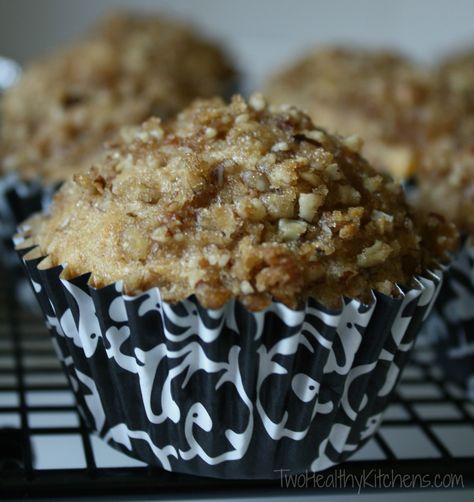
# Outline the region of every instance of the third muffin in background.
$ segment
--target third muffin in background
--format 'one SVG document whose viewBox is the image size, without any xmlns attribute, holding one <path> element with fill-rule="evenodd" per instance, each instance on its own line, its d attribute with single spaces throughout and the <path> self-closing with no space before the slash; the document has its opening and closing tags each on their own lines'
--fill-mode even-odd
<svg viewBox="0 0 474 502">
<path fill-rule="evenodd" d="M 364 154 L 376 168 L 390 172 L 393 176 L 402 179 L 412 174 L 426 142 L 452 128 L 462 111 L 462 105 L 444 91 L 445 84 L 440 81 L 436 83 L 429 73 L 408 58 L 394 52 L 363 49 L 339 48 L 335 47 L 316 50 L 303 57 L 291 66 L 277 74 L 267 84 L 267 94 L 274 102 L 296 104 L 308 112 L 315 121 L 332 131 L 345 135 L 357 133 L 364 140 Z"/>
</svg>

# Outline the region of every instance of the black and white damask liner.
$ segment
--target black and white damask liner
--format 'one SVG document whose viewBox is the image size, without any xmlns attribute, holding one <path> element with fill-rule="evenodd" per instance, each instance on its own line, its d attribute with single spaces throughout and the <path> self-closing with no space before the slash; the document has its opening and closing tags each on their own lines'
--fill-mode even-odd
<svg viewBox="0 0 474 502">
<path fill-rule="evenodd" d="M 12 245 L 12 238 L 16 231 L 18 225 L 34 213 L 39 211 L 46 210 L 52 199 L 53 194 L 58 189 L 58 184 L 48 185 L 42 184 L 40 180 L 36 179 L 25 181 L 20 179 L 15 173 L 11 173 L 0 178 L 0 263 L 5 267 L 12 269 L 21 267 L 16 253 Z"/>
<path fill-rule="evenodd" d="M 427 337 L 434 346 L 440 362 L 448 378 L 455 381 L 466 389 L 466 397 L 474 401 L 474 238 L 466 240 L 460 252 L 455 256 L 446 279 L 441 289 L 431 315 L 423 330 L 423 336 Z"/>
<path fill-rule="evenodd" d="M 88 275 L 69 280 L 61 279 L 62 266 L 43 270 L 37 268 L 42 259 L 26 259 L 27 249 L 19 251 L 83 415 L 106 442 L 132 456 L 170 471 L 222 478 L 278 478 L 282 468 L 297 472 L 322 470 L 346 460 L 373 435 L 380 422 L 420 328 L 427 316 L 439 290 L 444 270 L 437 270 L 417 279 L 417 288 L 404 291 L 396 300 L 375 292 L 370 306 L 346 298 L 340 311 L 331 311 L 311 299 L 299 310 L 292 310 L 277 301 L 260 313 L 249 312 L 237 301 L 230 301 L 220 310 L 205 310 L 193 296 L 175 305 L 162 301 L 158 287 L 136 296 L 123 295 L 120 282 L 97 290 L 88 285 Z"/>
<path fill-rule="evenodd" d="M 7 280 L 11 281 L 17 301 L 25 308 L 34 310 L 38 308 L 37 303 L 22 269 L 22 265 L 12 244 L 12 238 L 19 224 L 34 213 L 41 210 L 47 210 L 51 202 L 54 193 L 60 185 L 43 185 L 39 179 L 28 181 L 21 181 L 17 175 L 13 173 L 0 178 L 0 266 L 8 271 L 9 276 Z"/>
</svg>

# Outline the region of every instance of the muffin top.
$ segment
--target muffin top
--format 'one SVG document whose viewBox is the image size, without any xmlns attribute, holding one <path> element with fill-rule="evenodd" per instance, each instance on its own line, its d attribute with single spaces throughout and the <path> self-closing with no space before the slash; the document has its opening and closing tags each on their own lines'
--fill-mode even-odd
<svg viewBox="0 0 474 502">
<path fill-rule="evenodd" d="M 450 96 L 448 102 L 455 101 L 462 104 L 462 111 L 459 115 L 459 120 L 448 130 L 428 142 L 421 157 L 417 169 L 417 175 L 418 196 L 416 200 L 421 208 L 429 211 L 434 210 L 442 214 L 447 220 L 455 223 L 461 232 L 469 234 L 474 234 L 474 50 L 456 53 L 448 57 L 435 69 L 434 78 L 444 86 Z"/>
<path fill-rule="evenodd" d="M 231 298 L 238 298 L 249 310 L 260 310 L 276 299 L 293 308 L 310 295 L 329 307 L 338 307 L 342 295 L 370 302 L 372 288 L 395 296 L 399 291 L 395 283 L 410 285 L 414 275 L 421 273 L 456 243 L 454 228 L 443 224 L 438 217 L 430 216 L 423 227 L 416 222 L 408 209 L 400 186 L 387 177 L 374 171 L 357 152 L 358 142 L 353 138 L 339 139 L 316 127 L 308 116 L 292 107 L 268 106 L 261 95 L 255 94 L 246 102 L 236 95 L 228 105 L 219 98 L 196 101 L 173 120 L 164 124 L 157 118 L 150 119 L 141 126 L 123 129 L 120 142 L 110 148 L 104 161 L 64 184 L 55 197 L 50 214 L 37 216 L 28 222 L 38 252 L 48 256 L 43 266 L 67 265 L 64 274 L 67 279 L 91 271 L 90 283 L 98 288 L 122 279 L 126 293 L 136 293 L 158 285 L 164 300 L 174 303 L 194 294 L 205 308 L 218 308 Z"/>
<path fill-rule="evenodd" d="M 418 168 L 418 174 L 416 178 L 418 196 L 416 201 L 421 208 L 428 211 L 435 211 L 441 214 L 449 221 L 455 223 L 461 232 L 473 235 L 474 231 L 474 116 L 467 118 L 459 125 L 454 134 L 446 135 L 431 143 L 427 148 Z"/>
<path fill-rule="evenodd" d="M 474 47 L 451 55 L 447 57 L 442 61 L 437 70 L 437 76 L 447 83 L 451 92 L 460 96 L 464 101 L 466 108 L 471 114 L 474 112 Z"/>
<path fill-rule="evenodd" d="M 448 101 L 444 82 L 437 80 L 410 60 L 396 53 L 360 49 L 328 48 L 312 52 L 292 66 L 274 77 L 268 84 L 267 94 L 275 102 L 296 104 L 308 112 L 315 122 L 342 134 L 358 133 L 364 140 L 364 153 L 375 168 L 388 171 L 396 177 L 405 178 L 413 172 L 425 142 L 451 128 L 461 111 L 461 104 L 450 96 Z"/>
<path fill-rule="evenodd" d="M 87 38 L 32 64 L 26 69 L 20 82 L 5 95 L 0 104 L 3 125 L 0 132 L 0 171 L 14 170 L 27 179 L 38 176 L 52 182 L 65 179 L 72 173 L 91 165 L 92 160 L 104 143 L 124 124 L 138 124 L 152 115 L 167 117 L 174 114 L 196 97 L 208 97 L 225 93 L 234 74 L 220 50 L 191 31 L 189 27 L 154 16 L 145 17 L 118 14 L 107 19 Z"/>
</svg>

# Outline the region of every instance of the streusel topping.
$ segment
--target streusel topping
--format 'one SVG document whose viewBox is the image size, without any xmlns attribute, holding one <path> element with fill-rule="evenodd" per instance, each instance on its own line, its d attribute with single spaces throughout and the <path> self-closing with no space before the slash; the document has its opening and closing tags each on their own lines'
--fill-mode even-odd
<svg viewBox="0 0 474 502">
<path fill-rule="evenodd" d="M 473 235 L 474 231 L 474 51 L 470 50 L 449 56 L 440 64 L 434 77 L 448 86 L 449 94 L 463 103 L 464 109 L 459 121 L 445 134 L 428 143 L 419 164 L 417 177 L 418 195 L 417 201 L 422 208 L 430 211 L 434 210 L 443 215 L 447 220 L 455 223 L 462 232 Z"/>
<path fill-rule="evenodd" d="M 450 92 L 462 99 L 465 105 L 465 111 L 472 115 L 474 112 L 474 47 L 451 55 L 445 58 L 441 63 L 437 69 L 437 77 L 447 84 Z"/>
<path fill-rule="evenodd" d="M 410 285 L 414 275 L 421 273 L 452 248 L 456 239 L 454 230 L 433 216 L 428 217 L 423 229 L 414 219 L 406 205 L 400 185 L 373 170 L 357 151 L 359 144 L 353 138 L 339 139 L 316 127 L 308 116 L 292 107 L 267 106 L 263 96 L 256 94 L 247 102 L 237 95 L 228 105 L 220 99 L 196 101 L 173 121 L 164 124 L 155 117 L 140 126 L 123 130 L 121 141 L 109 150 L 105 161 L 65 184 L 56 196 L 50 214 L 31 219 L 34 239 L 42 253 L 49 255 L 44 266 L 67 264 L 66 277 L 91 272 L 90 282 L 97 288 L 122 279 L 126 293 L 135 293 L 158 285 L 165 300 L 176 303 L 194 293 L 205 308 L 218 308 L 231 298 L 238 298 L 251 310 L 261 310 L 274 298 L 294 308 L 306 297 L 311 296 L 331 307 L 338 307 L 341 295 L 370 301 L 372 287 L 387 294 L 397 294 L 396 283 Z"/>
<path fill-rule="evenodd" d="M 376 168 L 388 171 L 397 178 L 404 178 L 413 173 L 426 142 L 451 129 L 457 121 L 463 105 L 452 95 L 447 96 L 445 83 L 440 80 L 436 82 L 430 74 L 408 59 L 396 53 L 358 49 L 329 48 L 312 52 L 291 67 L 274 76 L 268 85 L 267 94 L 273 100 L 280 103 L 292 103 L 307 111 L 315 122 L 330 130 L 346 135 L 357 133 L 364 139 L 364 154 Z"/>
<path fill-rule="evenodd" d="M 87 38 L 33 64 L 27 68 L 19 84 L 4 96 L 1 105 L 2 126 L 0 130 L 0 171 L 17 171 L 23 178 L 42 177 L 47 181 L 62 180 L 83 168 L 89 168 L 93 159 L 105 141 L 113 137 L 121 126 L 128 124 L 138 124 L 150 116 L 170 117 L 196 97 L 209 97 L 225 93 L 234 74 L 220 49 L 198 36 L 186 26 L 157 17 L 134 16 L 118 14 L 108 19 Z"/>
<path fill-rule="evenodd" d="M 451 135 L 447 135 L 430 144 L 427 148 L 419 167 L 416 181 L 418 189 L 418 196 L 417 201 L 421 208 L 428 211 L 435 211 L 443 215 L 449 222 L 454 222 L 463 233 L 474 234 L 474 116 L 465 119 Z"/>
</svg>

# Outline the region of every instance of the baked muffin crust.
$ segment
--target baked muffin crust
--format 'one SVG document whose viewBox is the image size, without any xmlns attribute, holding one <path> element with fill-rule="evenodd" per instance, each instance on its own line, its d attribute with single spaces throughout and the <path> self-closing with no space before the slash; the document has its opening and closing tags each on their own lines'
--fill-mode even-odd
<svg viewBox="0 0 474 502">
<path fill-rule="evenodd" d="M 269 98 L 278 103 L 290 103 L 298 106 L 308 112 L 314 121 L 330 130 L 346 135 L 356 133 L 364 139 L 364 154 L 376 168 L 387 171 L 397 178 L 405 178 L 413 173 L 426 142 L 451 129 L 462 111 L 462 103 L 446 92 L 448 87 L 441 80 L 435 81 L 432 76 L 407 58 L 392 52 L 342 48 L 328 48 L 311 52 L 289 68 L 276 75 L 269 81 L 266 92 Z"/>
<path fill-rule="evenodd" d="M 452 135 L 447 135 L 430 144 L 425 153 L 418 169 L 416 180 L 418 191 L 416 202 L 424 210 L 437 212 L 445 217 L 447 221 L 454 222 L 461 232 L 474 235 L 474 116 L 465 119 Z"/>
<path fill-rule="evenodd" d="M 465 111 L 472 115 L 474 112 L 474 47 L 460 52 L 452 54 L 444 59 L 437 68 L 437 78 L 441 79 L 448 86 L 450 93 L 457 95 L 459 99 L 463 100 L 465 107 Z"/>
<path fill-rule="evenodd" d="M 397 294 L 395 283 L 410 285 L 414 275 L 421 273 L 455 245 L 455 231 L 436 217 L 428 217 L 424 228 L 415 221 L 406 204 L 400 186 L 385 175 L 377 173 L 357 152 L 357 142 L 337 138 L 314 126 L 310 118 L 293 107 L 269 107 L 259 93 L 247 102 L 237 95 L 229 105 L 218 99 L 196 101 L 174 120 L 164 124 L 155 117 L 140 126 L 123 129 L 121 140 L 109 150 L 105 161 L 66 183 L 56 195 L 50 214 L 33 218 L 29 223 L 40 252 L 48 256 L 44 266 L 67 264 L 64 274 L 69 278 L 92 271 L 90 283 L 98 288 L 122 279 L 126 293 L 136 293 L 158 285 L 165 301 L 177 302 L 194 293 L 205 308 L 219 308 L 231 297 L 239 298 L 250 310 L 261 310 L 274 298 L 294 308 L 309 295 L 332 307 L 338 307 L 341 295 L 370 301 L 372 287 L 388 294 Z"/>
<path fill-rule="evenodd" d="M 447 86 L 450 95 L 455 97 L 458 101 L 463 103 L 463 113 L 458 122 L 445 134 L 428 143 L 419 164 L 417 176 L 418 195 L 417 202 L 421 208 L 430 211 L 435 210 L 441 214 L 449 221 L 453 221 L 464 234 L 474 234 L 474 51 L 471 50 L 452 55 L 445 59 L 439 66 L 433 77 L 442 82 Z"/>
<path fill-rule="evenodd" d="M 187 26 L 157 17 L 118 14 L 107 19 L 87 38 L 32 64 L 26 69 L 20 82 L 1 99 L 1 113 L 3 125 L 0 130 L 0 171 L 15 171 L 27 179 L 38 176 L 52 182 L 65 179 L 73 172 L 90 167 L 92 160 L 106 140 L 110 139 L 124 124 L 138 124 L 152 115 L 168 117 L 176 113 L 196 97 L 209 97 L 225 93 L 234 75 L 223 53 L 214 45 L 198 36 Z"/>
</svg>

